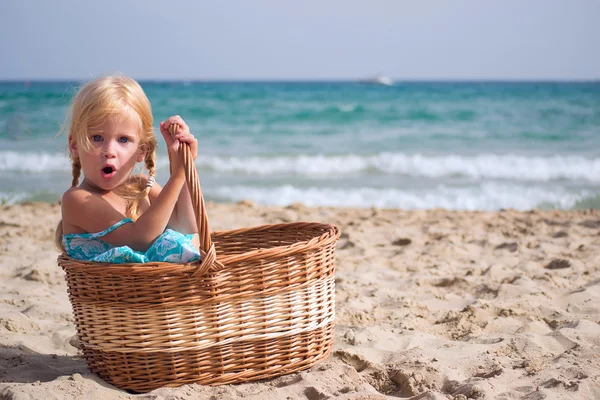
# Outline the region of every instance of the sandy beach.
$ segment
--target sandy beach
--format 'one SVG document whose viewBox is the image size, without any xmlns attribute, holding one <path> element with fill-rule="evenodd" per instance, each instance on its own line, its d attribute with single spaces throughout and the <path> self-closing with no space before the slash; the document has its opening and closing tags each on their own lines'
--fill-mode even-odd
<svg viewBox="0 0 600 400">
<path fill-rule="evenodd" d="M 337 248 L 335 341 L 332 356 L 308 370 L 261 382 L 213 387 L 194 385 L 162 389 L 136 396 L 111 386 L 89 372 L 76 347 L 74 322 L 62 270 L 57 266 L 53 235 L 61 213 L 58 204 L 32 203 L 0 207 L 0 399 L 222 399 L 242 397 L 249 399 L 457 399 L 600 399 L 600 211 L 531 211 L 465 212 L 440 210 L 410 211 L 389 209 L 311 208 L 297 204 L 286 207 L 262 207 L 246 201 L 236 204 L 207 204 L 212 230 L 223 230 L 279 222 L 314 221 L 336 224 L 343 232 Z"/>
</svg>

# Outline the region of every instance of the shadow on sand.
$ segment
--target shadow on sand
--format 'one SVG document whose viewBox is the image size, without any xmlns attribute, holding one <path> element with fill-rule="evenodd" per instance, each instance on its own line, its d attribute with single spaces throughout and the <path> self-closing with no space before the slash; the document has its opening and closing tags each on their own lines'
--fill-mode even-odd
<svg viewBox="0 0 600 400">
<path fill-rule="evenodd" d="M 100 380 L 88 370 L 84 359 L 78 356 L 73 356 L 37 353 L 25 346 L 21 345 L 13 347 L 0 346 L 0 382 L 27 383 L 52 381 L 61 376 L 67 376 L 77 374 L 89 376 L 96 380 Z"/>
</svg>

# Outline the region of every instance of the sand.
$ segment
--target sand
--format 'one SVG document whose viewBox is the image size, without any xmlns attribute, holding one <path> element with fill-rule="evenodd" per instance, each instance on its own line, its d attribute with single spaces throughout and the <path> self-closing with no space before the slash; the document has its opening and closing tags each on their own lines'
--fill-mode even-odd
<svg viewBox="0 0 600 400">
<path fill-rule="evenodd" d="M 413 211 L 397 210 L 290 207 L 260 207 L 248 202 L 230 205 L 208 203 L 212 229 L 219 230 L 279 222 L 316 221 L 336 224 L 343 232 L 337 248 L 335 341 L 332 356 L 308 370 L 256 383 L 210 387 L 195 385 L 162 389 L 136 396 L 115 388 L 89 372 L 74 342 L 75 329 L 63 273 L 56 263 L 53 234 L 61 213 L 58 205 L 36 203 L 0 207 L 0 399 L 214 399 L 244 397 L 248 399 L 471 399 L 600 399 L 600 211 L 463 212 L 440 210 Z"/>
</svg>

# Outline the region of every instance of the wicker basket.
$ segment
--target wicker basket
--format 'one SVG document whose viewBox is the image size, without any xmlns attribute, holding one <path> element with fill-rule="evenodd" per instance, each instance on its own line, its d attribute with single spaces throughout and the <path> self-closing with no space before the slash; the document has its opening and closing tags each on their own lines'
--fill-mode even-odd
<svg viewBox="0 0 600 400">
<path fill-rule="evenodd" d="M 317 223 L 290 223 L 210 233 L 205 208 L 195 167 L 187 146 L 181 146 L 180 154 L 186 166 L 186 177 L 193 201 L 200 234 L 202 262 L 188 264 L 154 263 L 142 264 L 103 264 L 74 260 L 64 254 L 59 256 L 58 263 L 66 273 L 69 295 L 84 356 L 91 371 L 117 387 L 136 392 L 145 392 L 164 386 L 178 386 L 190 383 L 213 385 L 236 383 L 268 378 L 308 368 L 330 354 L 333 340 L 335 245 L 341 233 L 335 226 Z"/>
</svg>

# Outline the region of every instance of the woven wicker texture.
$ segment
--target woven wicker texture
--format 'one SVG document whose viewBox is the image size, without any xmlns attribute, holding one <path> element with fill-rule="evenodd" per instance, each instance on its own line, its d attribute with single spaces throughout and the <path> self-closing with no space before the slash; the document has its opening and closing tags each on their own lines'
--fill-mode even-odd
<svg viewBox="0 0 600 400">
<path fill-rule="evenodd" d="M 156 263 L 140 264 L 103 264 L 74 260 L 64 254 L 59 256 L 58 263 L 66 273 L 69 295 L 84 356 L 91 371 L 118 387 L 136 392 L 146 392 L 159 387 L 197 383 L 211 385 L 228 384 L 268 378 L 308 368 L 329 354 L 332 346 L 335 309 L 334 295 L 335 245 L 341 234 L 336 227 L 325 224 L 304 222 L 263 226 L 210 233 L 205 207 L 195 167 L 188 146 L 182 145 L 180 150 L 200 232 L 202 261 L 189 264 Z"/>
</svg>

